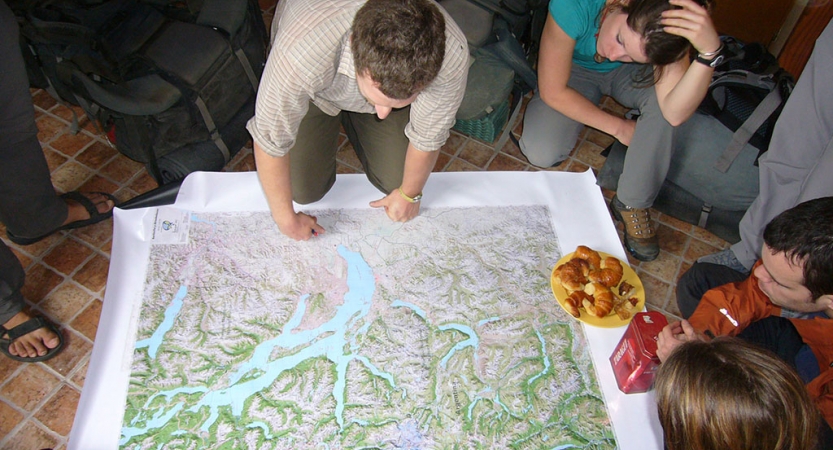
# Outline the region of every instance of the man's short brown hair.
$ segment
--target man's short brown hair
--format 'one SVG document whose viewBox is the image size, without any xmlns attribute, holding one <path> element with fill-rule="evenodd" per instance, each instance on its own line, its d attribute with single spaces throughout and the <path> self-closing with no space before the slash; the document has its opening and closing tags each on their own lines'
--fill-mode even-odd
<svg viewBox="0 0 833 450">
<path fill-rule="evenodd" d="M 445 55 L 445 19 L 436 4 L 430 0 L 369 0 L 357 13 L 353 22 L 351 45 L 357 75 L 369 75 L 384 95 L 390 98 L 399 100 L 408 99 L 431 83 L 440 71 Z"/>
</svg>

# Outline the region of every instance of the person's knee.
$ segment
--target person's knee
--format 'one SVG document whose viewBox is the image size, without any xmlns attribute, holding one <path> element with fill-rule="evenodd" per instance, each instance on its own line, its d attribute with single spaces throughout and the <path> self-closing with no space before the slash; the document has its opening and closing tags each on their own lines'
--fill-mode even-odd
<svg viewBox="0 0 833 450">
<path fill-rule="evenodd" d="M 310 183 L 304 183 L 294 177 L 293 180 L 292 193 L 294 202 L 299 204 L 304 205 L 316 202 L 322 199 L 329 191 L 332 187 L 335 181 L 335 175 L 325 183 L 318 185 L 314 185 Z"/>
<path fill-rule="evenodd" d="M 324 192 L 319 194 L 318 193 L 314 194 L 309 193 L 297 194 L 293 194 L 293 201 L 298 204 L 305 205 L 313 203 L 318 201 L 322 199 L 326 192 Z"/>
<path fill-rule="evenodd" d="M 549 143 L 541 142 L 534 138 L 530 138 L 528 134 L 524 133 L 521 137 L 519 141 L 521 151 L 526 157 L 531 164 L 538 167 L 547 168 L 554 166 L 567 159 L 572 149 L 566 149 L 560 148 Z"/>
<path fill-rule="evenodd" d="M 716 264 L 696 262 L 693 266 L 682 275 L 677 283 L 676 294 L 678 307 L 683 317 L 687 319 L 693 314 L 700 302 L 704 294 L 711 289 L 730 283 L 737 282 L 744 280 L 747 276 L 726 266 Z"/>
<path fill-rule="evenodd" d="M 400 187 L 404 176 L 403 171 L 394 170 L 390 171 L 377 171 L 367 170 L 366 176 L 373 186 L 377 188 L 381 192 L 385 194 L 392 192 Z"/>
<path fill-rule="evenodd" d="M 705 275 L 702 263 L 696 263 L 681 276 L 677 283 L 676 292 L 677 304 L 683 319 L 687 319 L 694 313 L 704 293 L 710 289 L 706 273 Z"/>
</svg>

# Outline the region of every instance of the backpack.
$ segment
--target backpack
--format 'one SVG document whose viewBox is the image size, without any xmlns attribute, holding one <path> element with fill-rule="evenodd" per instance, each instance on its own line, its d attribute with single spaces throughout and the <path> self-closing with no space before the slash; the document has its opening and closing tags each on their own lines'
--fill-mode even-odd
<svg viewBox="0 0 833 450">
<path fill-rule="evenodd" d="M 453 18 L 466 36 L 473 62 L 469 68 L 465 95 L 456 116 L 455 130 L 488 142 L 494 142 L 500 132 L 496 147 L 501 148 L 510 137 L 511 127 L 503 127 L 507 122 L 514 123 L 520 111 L 524 95 L 537 87 L 537 75 L 534 69 L 540 35 L 547 12 L 545 0 L 439 0 L 441 4 Z M 510 93 L 513 102 L 510 106 Z"/>
<path fill-rule="evenodd" d="M 80 106 L 116 149 L 133 160 L 146 164 L 149 172 L 159 184 L 170 183 L 198 170 L 219 170 L 250 140 L 244 124 L 254 115 L 256 91 L 266 58 L 267 34 L 258 3 L 253 0 L 206 0 L 195 2 L 156 0 L 57 0 L 46 2 L 20 0 L 9 2 L 20 23 L 21 39 L 31 85 L 45 89 L 60 102 Z M 77 117 L 73 125 L 77 131 Z"/>
<path fill-rule="evenodd" d="M 730 36 L 721 36 L 725 58 L 715 69 L 707 94 L 698 109 L 699 113 L 713 116 L 734 133 L 732 140 L 728 143 L 724 152 L 714 165 L 721 172 L 726 173 L 729 167 L 747 142 L 759 150 L 759 156 L 767 150 L 777 119 L 795 84 L 792 76 L 778 65 L 777 59 L 760 43 L 744 43 Z"/>
</svg>

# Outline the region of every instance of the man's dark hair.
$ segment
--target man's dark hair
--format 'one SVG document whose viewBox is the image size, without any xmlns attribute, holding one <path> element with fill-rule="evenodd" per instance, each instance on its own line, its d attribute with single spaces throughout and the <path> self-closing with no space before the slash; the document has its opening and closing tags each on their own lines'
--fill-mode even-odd
<svg viewBox="0 0 833 450">
<path fill-rule="evenodd" d="M 429 0 L 369 0 L 357 13 L 353 22 L 351 45 L 357 75 L 369 75 L 384 95 L 390 98 L 400 100 L 409 98 L 430 84 L 440 71 L 445 55 L 445 19 L 436 4 Z"/>
<path fill-rule="evenodd" d="M 811 292 L 814 300 L 824 295 L 833 294 L 833 197 L 825 197 L 804 202 L 778 215 L 766 226 L 763 236 L 765 244 L 774 252 L 783 252 L 794 265 L 803 264 L 804 285 Z"/>
</svg>

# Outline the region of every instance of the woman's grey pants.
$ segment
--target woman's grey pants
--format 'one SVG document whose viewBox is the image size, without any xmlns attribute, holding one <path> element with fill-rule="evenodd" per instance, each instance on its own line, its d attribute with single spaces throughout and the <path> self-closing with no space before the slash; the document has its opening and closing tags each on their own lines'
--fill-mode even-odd
<svg viewBox="0 0 833 450">
<path fill-rule="evenodd" d="M 574 66 L 567 85 L 598 105 L 604 95 L 610 96 L 625 107 L 639 110 L 639 116 L 633 138 L 629 146 L 617 190 L 617 196 L 625 205 L 635 208 L 647 208 L 652 205 L 668 172 L 673 151 L 672 144 L 674 129 L 663 117 L 657 101 L 655 90 L 652 86 L 646 87 L 635 86 L 634 77 L 639 75 L 647 66 L 636 64 L 625 64 L 608 73 L 601 73 Z M 528 105 L 525 113 L 523 134 L 520 141 L 522 151 L 533 165 L 541 167 L 551 167 L 566 159 L 576 143 L 578 136 L 584 125 L 563 115 L 544 103 L 537 92 Z"/>
</svg>

